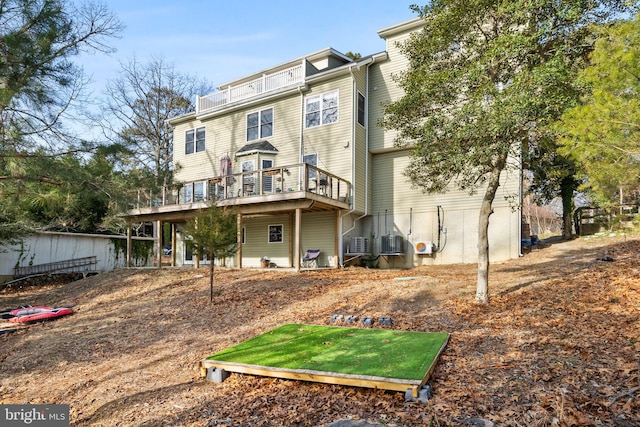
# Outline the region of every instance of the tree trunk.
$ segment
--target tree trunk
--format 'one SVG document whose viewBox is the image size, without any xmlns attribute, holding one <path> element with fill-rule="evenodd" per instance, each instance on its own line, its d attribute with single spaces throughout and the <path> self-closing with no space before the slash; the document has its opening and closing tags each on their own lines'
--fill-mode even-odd
<svg viewBox="0 0 640 427">
<path fill-rule="evenodd" d="M 488 232 L 490 215 L 493 213 L 492 204 L 499 186 L 499 179 L 503 167 L 495 167 L 491 173 L 482 203 L 479 217 L 478 236 L 478 274 L 476 296 L 476 301 L 480 303 L 489 303 L 488 283 L 489 279 L 489 245 Z"/>
<path fill-rule="evenodd" d="M 210 281 L 210 302 L 213 302 L 213 295 L 214 275 L 214 258 L 213 254 L 209 254 L 210 258 L 209 260 L 210 266 L 210 278 L 209 283 Z"/>
<path fill-rule="evenodd" d="M 572 175 L 563 179 L 560 186 L 560 192 L 563 210 L 563 223 L 562 236 L 563 240 L 570 240 L 572 237 L 572 222 L 574 206 L 573 201 L 573 195 L 575 187 L 575 181 Z"/>
</svg>

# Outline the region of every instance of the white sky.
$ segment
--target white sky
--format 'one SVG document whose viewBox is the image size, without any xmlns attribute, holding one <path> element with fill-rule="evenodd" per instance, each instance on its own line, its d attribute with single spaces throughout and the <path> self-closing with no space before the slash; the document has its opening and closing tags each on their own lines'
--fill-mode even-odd
<svg viewBox="0 0 640 427">
<path fill-rule="evenodd" d="M 181 0 L 108 0 L 107 5 L 126 26 L 121 38 L 111 41 L 118 51 L 110 55 L 86 55 L 76 58 L 92 79 L 94 96 L 101 97 L 107 80 L 118 78 L 121 63 L 128 63 L 134 56 L 138 62 L 145 63 L 152 57 L 162 57 L 169 64 L 173 64 L 178 72 L 207 79 L 212 85 L 217 86 L 249 74 L 331 46 L 344 54 L 349 51 L 360 53 L 364 56 L 382 51 L 386 48 L 376 31 L 416 17 L 409 7 L 412 1 L 382 0 L 324 0 L 320 1 L 248 0 Z"/>
</svg>

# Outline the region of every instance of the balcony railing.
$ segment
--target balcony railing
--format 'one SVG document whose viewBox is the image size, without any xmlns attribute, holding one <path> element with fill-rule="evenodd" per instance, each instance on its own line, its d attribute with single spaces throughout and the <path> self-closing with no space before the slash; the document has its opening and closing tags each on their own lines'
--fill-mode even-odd
<svg viewBox="0 0 640 427">
<path fill-rule="evenodd" d="M 235 102 L 244 100 L 291 86 L 301 84 L 304 80 L 304 69 L 303 64 L 270 74 L 265 74 L 260 78 L 242 84 L 237 86 L 231 86 L 221 91 L 218 91 L 196 99 L 196 113 L 199 114 L 212 110 L 220 109 Z"/>
<path fill-rule="evenodd" d="M 178 184 L 164 189 L 161 194 L 151 195 L 147 192 L 139 191 L 137 195 L 137 206 L 131 206 L 135 209 L 160 206 L 189 204 L 211 200 L 222 200 L 235 199 L 242 203 L 250 203 L 260 196 L 267 196 L 267 201 L 275 201 L 307 197 L 306 193 L 310 193 L 338 201 L 349 203 L 351 194 L 351 186 L 349 182 L 323 170 L 308 164 L 302 163 L 284 166 L 232 174 Z M 297 192 L 304 192 L 304 194 L 293 194 Z"/>
</svg>

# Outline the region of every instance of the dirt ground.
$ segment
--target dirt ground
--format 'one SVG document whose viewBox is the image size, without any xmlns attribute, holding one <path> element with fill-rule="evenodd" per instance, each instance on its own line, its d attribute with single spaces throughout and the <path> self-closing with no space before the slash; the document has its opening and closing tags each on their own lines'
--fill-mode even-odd
<svg viewBox="0 0 640 427">
<path fill-rule="evenodd" d="M 410 270 L 380 270 L 357 268 L 295 272 L 272 269 L 216 269 L 214 302 L 210 304 L 208 269 L 120 270 L 61 285 L 35 288 L 10 289 L 0 292 L 0 308 L 28 305 L 74 306 L 75 314 L 53 321 L 20 327 L 17 332 L 0 335 L 0 403 L 69 403 L 73 426 L 321 426 L 343 418 L 397 426 L 471 426 L 475 419 L 489 420 L 497 426 L 640 426 L 640 236 L 619 236 L 549 242 L 544 247 L 514 261 L 492 265 L 490 277 L 491 302 L 486 305 L 475 304 L 476 265 L 422 267 Z M 234 374 L 221 384 L 209 382 L 200 377 L 196 363 L 210 354 L 286 323 L 329 324 L 332 314 L 393 318 L 392 329 L 449 332 L 452 336 L 430 380 L 433 395 L 427 404 L 405 401 L 404 393 Z M 0 329 L 14 326 L 2 321 Z"/>
</svg>

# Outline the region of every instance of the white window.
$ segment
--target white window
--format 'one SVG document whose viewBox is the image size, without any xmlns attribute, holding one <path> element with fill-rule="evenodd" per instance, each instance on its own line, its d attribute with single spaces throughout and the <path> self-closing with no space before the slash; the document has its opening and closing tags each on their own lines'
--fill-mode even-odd
<svg viewBox="0 0 640 427">
<path fill-rule="evenodd" d="M 338 90 L 332 91 L 318 95 L 307 97 L 305 104 L 305 127 L 309 128 L 334 123 L 338 121 Z"/>
<path fill-rule="evenodd" d="M 191 154 L 195 152 L 200 152 L 205 151 L 205 127 L 200 127 L 200 128 L 188 130 L 186 131 L 185 140 L 185 154 Z"/>
<path fill-rule="evenodd" d="M 283 225 L 269 225 L 268 228 L 268 243 L 282 243 L 283 241 Z"/>
<path fill-rule="evenodd" d="M 247 141 L 255 140 L 272 136 L 273 134 L 273 108 L 269 108 L 258 112 L 254 112 L 247 115 Z"/>
</svg>

